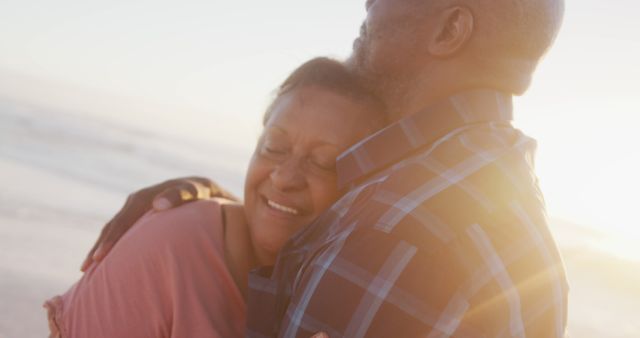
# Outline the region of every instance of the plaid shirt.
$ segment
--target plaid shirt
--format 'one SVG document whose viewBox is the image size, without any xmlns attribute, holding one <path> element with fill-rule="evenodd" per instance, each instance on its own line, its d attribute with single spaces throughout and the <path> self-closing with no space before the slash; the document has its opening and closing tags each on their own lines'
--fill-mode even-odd
<svg viewBox="0 0 640 338">
<path fill-rule="evenodd" d="M 274 267 L 253 270 L 249 282 L 247 337 L 309 337 L 322 330 L 332 337 L 564 337 L 566 323 L 568 287 L 562 262 L 547 225 L 543 199 L 533 169 L 535 142 L 511 126 L 512 106 L 511 96 L 488 90 L 477 90 L 454 95 L 417 114 L 404 118 L 363 141 L 341 155 L 337 163 L 339 185 L 350 190 L 313 223 L 300 231 L 284 246 Z"/>
</svg>

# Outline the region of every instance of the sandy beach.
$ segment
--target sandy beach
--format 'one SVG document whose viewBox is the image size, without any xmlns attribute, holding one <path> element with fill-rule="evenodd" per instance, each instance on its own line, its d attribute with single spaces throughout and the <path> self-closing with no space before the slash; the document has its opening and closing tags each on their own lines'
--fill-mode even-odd
<svg viewBox="0 0 640 338">
<path fill-rule="evenodd" d="M 121 206 L 128 193 L 145 185 L 171 177 L 195 173 L 214 178 L 238 194 L 241 188 L 244 166 L 249 154 L 241 151 L 193 143 L 111 123 L 0 100 L 0 236 L 0 338 L 33 338 L 47 336 L 47 327 L 42 302 L 49 297 L 65 290 L 80 276 L 79 267 L 105 221 Z M 601 235 L 590 229 L 552 218 L 552 227 L 563 253 L 571 285 L 569 324 L 571 337 L 586 338 L 640 338 L 640 262 L 628 261 L 593 248 Z"/>
</svg>

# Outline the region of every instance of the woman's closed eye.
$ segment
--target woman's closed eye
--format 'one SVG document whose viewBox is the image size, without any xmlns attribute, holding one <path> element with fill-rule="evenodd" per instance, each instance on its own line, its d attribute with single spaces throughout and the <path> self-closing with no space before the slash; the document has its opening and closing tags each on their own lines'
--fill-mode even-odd
<svg viewBox="0 0 640 338">
<path fill-rule="evenodd" d="M 264 156 L 275 160 L 280 159 L 287 155 L 291 152 L 291 144 L 286 136 L 284 132 L 277 128 L 268 128 L 263 134 L 259 142 L 260 154 Z"/>
<path fill-rule="evenodd" d="M 275 146 L 265 145 L 264 147 L 264 151 L 269 154 L 277 154 L 275 155 L 286 154 L 288 151 L 289 150 L 283 147 L 279 147 Z"/>
<path fill-rule="evenodd" d="M 318 155 L 308 157 L 308 162 L 311 167 L 315 170 L 321 171 L 325 173 L 335 173 L 336 166 L 335 156 Z"/>
<path fill-rule="evenodd" d="M 261 154 L 265 156 L 270 158 L 277 159 L 286 156 L 289 152 L 289 148 L 282 145 L 272 144 L 268 142 L 267 142 L 261 146 Z"/>
</svg>

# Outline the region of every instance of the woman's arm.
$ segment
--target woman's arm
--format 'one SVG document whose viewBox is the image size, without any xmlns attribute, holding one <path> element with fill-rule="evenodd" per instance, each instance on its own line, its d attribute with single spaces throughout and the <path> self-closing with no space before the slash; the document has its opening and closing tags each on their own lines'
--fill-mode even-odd
<svg viewBox="0 0 640 338">
<path fill-rule="evenodd" d="M 63 338 L 90 337 L 96 338 L 119 337 L 153 338 L 164 337 L 241 337 L 244 330 L 245 305 L 242 297 L 225 264 L 220 206 L 216 201 L 208 200 L 192 203 L 166 211 L 147 214 L 119 240 L 109 255 L 98 265 L 92 265 L 78 282 L 56 302 L 57 322 L 68 336 Z"/>
<path fill-rule="evenodd" d="M 186 177 L 169 180 L 137 191 L 129 195 L 123 207 L 103 228 L 97 240 L 85 259 L 81 267 L 81 271 L 85 272 L 90 265 L 102 261 L 120 239 L 131 227 L 135 222 L 152 209 L 159 210 L 170 209 L 197 200 L 207 199 L 213 197 L 221 197 L 236 201 L 240 200 L 209 179 L 201 177 Z"/>
</svg>

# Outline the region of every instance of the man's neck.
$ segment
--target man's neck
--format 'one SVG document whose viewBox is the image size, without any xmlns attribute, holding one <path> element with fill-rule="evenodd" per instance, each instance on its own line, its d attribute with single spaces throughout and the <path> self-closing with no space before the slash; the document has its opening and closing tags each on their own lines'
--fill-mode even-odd
<svg viewBox="0 0 640 338">
<path fill-rule="evenodd" d="M 528 83 L 527 77 L 519 76 L 520 82 L 507 81 L 504 76 L 498 76 L 496 72 L 492 75 L 488 75 L 484 72 L 473 72 L 473 68 L 465 67 L 463 63 L 455 64 L 434 63 L 408 78 L 404 78 L 400 81 L 392 79 L 378 89 L 378 93 L 384 100 L 390 111 L 390 120 L 396 121 L 402 118 L 416 113 L 443 99 L 464 91 L 476 89 L 493 89 L 497 91 L 508 93 L 519 93 L 513 89 L 519 88 L 517 84 L 525 88 Z"/>
<path fill-rule="evenodd" d="M 391 109 L 390 116 L 391 121 L 397 121 L 405 117 L 419 112 L 441 100 L 467 90 L 480 89 L 494 89 L 498 91 L 503 91 L 495 86 L 482 81 L 467 81 L 463 83 L 451 81 L 451 79 L 443 79 L 439 81 L 426 80 L 417 82 L 412 86 L 406 88 L 402 96 L 389 96 L 387 104 Z"/>
<path fill-rule="evenodd" d="M 390 107 L 390 119 L 393 121 L 397 121 L 405 117 L 416 113 L 440 100 L 463 90 L 464 89 L 452 89 L 446 90 L 442 87 L 425 84 L 427 85 L 415 86 L 406 89 L 402 95 L 392 96 L 387 98 L 387 106 Z"/>
</svg>

